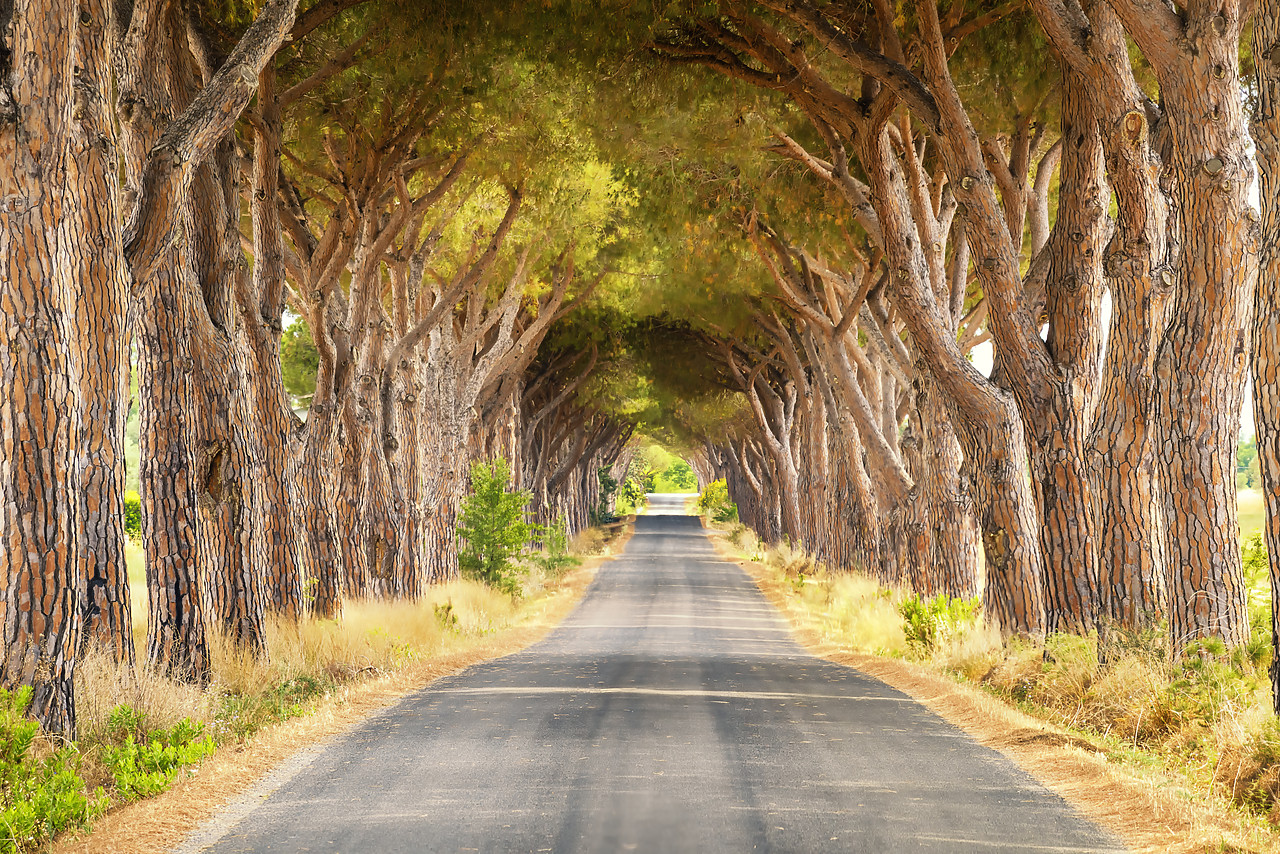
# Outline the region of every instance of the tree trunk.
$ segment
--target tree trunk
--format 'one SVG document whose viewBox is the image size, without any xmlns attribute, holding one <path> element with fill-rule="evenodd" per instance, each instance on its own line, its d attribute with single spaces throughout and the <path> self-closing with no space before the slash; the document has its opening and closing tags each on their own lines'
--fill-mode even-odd
<svg viewBox="0 0 1280 854">
<path fill-rule="evenodd" d="M 280 358 L 285 277 L 278 207 L 281 115 L 274 71 L 269 64 L 260 75 L 258 99 L 261 120 L 254 124 L 252 216 L 254 271 L 254 286 L 240 304 L 251 364 L 251 385 L 259 445 L 258 475 L 260 492 L 266 608 L 289 619 L 299 619 L 305 611 L 304 579 L 292 527 L 289 471 L 292 454 L 291 444 L 298 440 L 299 422 L 293 413 L 283 385 Z"/>
<path fill-rule="evenodd" d="M 1078 22 L 1051 4 L 1037 0 L 1032 5 L 1058 52 L 1089 91 L 1104 147 L 1108 179 L 1117 197 L 1117 226 L 1107 248 L 1104 269 L 1112 299 L 1112 317 L 1090 445 L 1093 455 L 1094 526 L 1098 543 L 1100 628 L 1105 632 L 1110 624 L 1131 628 L 1155 623 L 1164 614 L 1165 592 L 1163 518 L 1155 470 L 1153 431 L 1154 356 L 1163 330 L 1172 282 L 1168 207 L 1160 181 L 1162 167 L 1148 123 L 1149 106 L 1134 77 L 1125 34 L 1113 9 L 1103 0 L 1087 2 L 1089 45 L 1085 45 Z"/>
<path fill-rule="evenodd" d="M 334 444 L 337 416 L 333 403 L 319 402 L 313 404 L 308 414 L 305 436 L 290 460 L 289 478 L 293 485 L 295 499 L 291 505 L 293 529 L 299 548 L 299 557 L 308 585 L 311 612 L 319 619 L 340 619 L 346 588 L 345 566 L 337 533 Z"/>
<path fill-rule="evenodd" d="M 1238 50 L 1243 12 L 1234 2 L 1222 7 L 1198 7 L 1179 28 L 1184 32 L 1170 56 L 1161 52 L 1171 35 L 1160 29 L 1157 41 L 1148 41 L 1149 28 L 1161 26 L 1159 20 L 1121 14 L 1127 29 L 1154 60 L 1173 144 L 1168 166 L 1172 175 L 1182 249 L 1171 318 L 1156 359 L 1158 458 L 1162 464 L 1170 626 L 1175 652 L 1198 638 L 1219 636 L 1230 646 L 1246 642 L 1249 630 L 1240 551 L 1234 471 L 1258 259 L 1259 219 L 1247 202 L 1252 169 L 1238 71 Z"/>
<path fill-rule="evenodd" d="M 75 347 L 81 412 L 80 455 L 81 490 L 79 507 L 83 642 L 105 649 L 121 663 L 132 665 L 136 658 L 125 551 L 124 510 L 124 425 L 128 404 L 128 287 L 125 275 L 118 206 L 119 192 L 111 99 L 111 73 L 108 48 L 110 13 L 107 2 L 93 0 L 80 6 L 89 21 L 76 28 L 76 65 L 80 68 L 75 91 L 70 154 L 67 159 L 67 197 L 59 242 L 73 286 L 78 333 L 70 343 Z"/>
<path fill-rule="evenodd" d="M 1098 330 L 1102 288 L 1101 257 L 1106 238 L 1106 206 L 1110 191 L 1105 182 L 1101 141 L 1089 96 L 1074 72 L 1065 70 L 1061 107 L 1063 136 L 1058 213 L 1048 246 L 1049 268 L 1046 285 L 1046 310 L 1049 320 L 1047 386 L 1053 394 L 1043 412 L 1032 412 L 1026 421 L 1032 441 L 1031 464 L 1042 519 L 1041 540 L 1045 557 L 1047 630 L 1085 634 L 1097 624 L 1098 555 L 1092 520 L 1092 479 L 1085 459 L 1101 354 L 1101 337 Z"/>
<path fill-rule="evenodd" d="M 65 189 L 63 182 L 73 131 L 66 119 L 71 115 L 78 6 L 60 1 L 7 5 L 0 13 L 0 30 L 9 38 L 4 78 L 0 82 L 0 199 L 0 299 L 5 307 L 6 322 L 0 325 L 0 375 L 6 388 L 0 404 L 0 529 L 6 539 L 0 553 L 0 623 L 3 627 L 3 686 L 11 689 L 23 685 L 34 687 L 30 711 L 50 732 L 75 736 L 75 711 L 72 682 L 80 619 L 79 586 L 80 432 L 77 380 L 71 355 L 76 350 L 75 281 L 62 264 L 58 243 Z M 76 254 L 89 257 L 100 251 L 89 243 L 79 243 Z"/>
<path fill-rule="evenodd" d="M 1266 0 L 1259 4 L 1253 38 L 1253 51 L 1259 98 L 1258 109 L 1250 124 L 1257 151 L 1263 234 L 1259 281 L 1255 301 L 1252 374 L 1257 445 L 1266 504 L 1266 539 L 1271 589 L 1273 658 L 1270 667 L 1274 711 L 1280 715 L 1280 1 Z"/>
<path fill-rule="evenodd" d="M 915 380 L 914 416 L 916 420 L 921 459 L 921 473 L 912 473 L 928 513 L 920 524 L 930 525 L 930 550 L 924 558 L 923 586 L 918 591 L 969 599 L 979 594 L 980 535 L 974 513 L 973 500 L 961 475 L 964 457 L 941 393 L 926 374 L 919 374 Z"/>
</svg>

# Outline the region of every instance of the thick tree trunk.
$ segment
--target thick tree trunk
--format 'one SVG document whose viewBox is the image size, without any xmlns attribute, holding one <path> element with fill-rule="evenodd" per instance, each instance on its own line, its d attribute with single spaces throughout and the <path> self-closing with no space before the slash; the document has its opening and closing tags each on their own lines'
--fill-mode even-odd
<svg viewBox="0 0 1280 854">
<path fill-rule="evenodd" d="M 128 297 L 118 211 L 119 187 L 111 106 L 111 74 L 108 45 L 111 7 L 102 0 L 93 0 L 80 6 L 89 21 L 76 28 L 75 64 L 80 68 L 75 89 L 70 153 L 67 159 L 66 189 L 67 195 L 59 242 L 65 268 L 72 279 L 78 333 L 71 342 L 76 356 L 81 415 L 80 456 L 79 558 L 81 562 L 83 641 L 109 651 L 119 662 L 132 665 L 136 659 L 125 552 L 124 509 L 124 425 L 128 403 Z"/>
<path fill-rule="evenodd" d="M 343 600 L 346 594 L 346 576 L 335 514 L 336 502 L 334 444 L 337 416 L 333 404 L 322 402 L 313 404 L 308 414 L 305 436 L 291 458 L 289 472 L 295 498 L 291 505 L 293 530 L 298 546 L 299 559 L 308 583 L 307 591 L 312 614 L 321 619 L 337 619 L 341 617 Z"/>
<path fill-rule="evenodd" d="M 76 60 L 77 4 L 50 1 L 7 5 L 0 13 L 0 30 L 6 38 L 6 69 L 0 87 L 0 185 L 0 301 L 5 306 L 6 322 L 0 325 L 0 375 L 6 393 L 0 397 L 0 525 L 5 545 L 0 551 L 0 624 L 3 628 L 3 687 L 33 686 L 31 713 L 51 732 L 74 736 L 73 674 L 80 619 L 79 590 L 80 432 L 77 378 L 71 358 L 76 349 L 74 276 L 68 276 L 60 257 L 58 222 L 63 214 L 65 166 L 73 131 L 68 122 L 73 100 L 72 70 Z M 99 250 L 82 242 L 76 255 L 90 256 Z"/>
<path fill-rule="evenodd" d="M 433 497 L 423 527 L 424 572 L 429 583 L 437 583 L 454 579 L 458 576 L 457 515 L 467 488 L 469 461 L 465 453 L 465 443 L 450 431 L 431 425 L 424 430 L 423 451 L 425 461 L 424 491 Z"/>
<path fill-rule="evenodd" d="M 1253 39 L 1253 49 L 1259 104 L 1250 126 L 1257 148 L 1263 236 L 1260 272 L 1255 304 L 1252 374 L 1257 445 L 1267 510 L 1266 539 L 1271 589 L 1273 658 L 1270 668 L 1274 711 L 1280 715 L 1280 1 L 1264 0 L 1259 4 Z"/>
<path fill-rule="evenodd" d="M 1046 289 L 1046 310 L 1049 320 L 1049 375 L 1045 384 L 1053 392 L 1044 412 L 1033 412 L 1025 419 L 1032 442 L 1031 464 L 1042 519 L 1041 540 L 1046 569 L 1047 630 L 1085 634 L 1096 625 L 1098 614 L 1098 551 L 1093 526 L 1092 480 L 1086 454 L 1101 354 L 1101 338 L 1098 329 L 1102 289 L 1101 257 L 1106 238 L 1106 208 L 1109 190 L 1105 183 L 1102 146 L 1089 97 L 1076 74 L 1068 70 L 1064 74 L 1061 108 L 1063 137 L 1058 215 L 1048 246 L 1050 258 Z"/>
<path fill-rule="evenodd" d="M 193 347 L 193 363 L 200 378 L 195 385 L 198 419 L 194 433 L 200 521 L 198 552 L 208 594 L 209 616 L 230 638 L 263 652 L 265 648 L 260 483 L 257 476 L 255 415 L 247 404 L 247 380 L 243 357 L 234 341 L 218 330 L 208 329 L 200 346 Z"/>
<path fill-rule="evenodd" d="M 1112 299 L 1112 317 L 1090 445 L 1097 464 L 1093 468 L 1094 518 L 1099 558 L 1099 614 L 1103 631 L 1111 624 L 1129 627 L 1155 623 L 1164 613 L 1165 594 L 1163 516 L 1155 471 L 1153 431 L 1154 356 L 1161 336 L 1174 277 L 1169 262 L 1168 208 L 1160 182 L 1162 167 L 1148 123 L 1149 107 L 1133 76 L 1125 34 L 1113 9 L 1103 0 L 1085 3 L 1091 47 L 1086 49 L 1078 23 L 1052 4 L 1035 0 L 1035 10 L 1058 51 L 1090 93 L 1107 160 L 1107 175 L 1118 201 L 1116 229 L 1107 248 L 1104 269 Z"/>
<path fill-rule="evenodd" d="M 305 612 L 304 579 L 292 529 L 289 469 L 292 450 L 300 426 L 284 390 L 280 359 L 285 275 L 278 208 L 281 116 L 274 71 L 268 64 L 260 76 L 258 99 L 261 120 L 254 125 L 253 186 L 251 206 L 253 235 L 254 287 L 240 300 L 250 358 L 252 387 L 259 448 L 258 473 L 260 493 L 266 608 L 289 619 L 298 619 Z"/>
<path fill-rule="evenodd" d="M 191 420 L 190 356 L 175 356 L 189 352 L 186 317 L 179 304 L 182 289 L 176 280 L 181 259 L 173 252 L 171 274 L 163 268 L 143 286 L 159 293 L 136 292 L 135 334 L 138 362 L 140 460 L 141 532 L 146 559 L 149 602 L 147 657 L 149 665 L 180 678 L 202 680 L 208 675 L 209 660 L 205 637 L 205 607 L 197 567 L 196 507 L 197 503 L 196 478 L 185 438 L 194 430 Z"/>
<path fill-rule="evenodd" d="M 919 475 L 912 473 L 927 512 L 921 523 L 930 526 L 929 551 L 923 562 L 922 593 L 932 593 L 964 598 L 976 597 L 980 589 L 980 535 L 974 513 L 973 500 L 961 475 L 964 458 L 942 395 L 928 376 L 922 373 L 915 380 L 915 411 L 922 467 Z"/>
<path fill-rule="evenodd" d="M 1026 473 L 1028 458 L 1022 418 L 1011 395 L 994 386 L 965 358 L 954 338 L 951 321 L 925 283 L 929 281 L 924 256 L 907 239 L 914 229 L 906 210 L 902 177 L 890 150 L 883 129 L 876 138 L 863 140 L 862 160 L 871 181 L 890 264 L 896 269 L 893 297 L 917 350 L 945 397 L 965 460 L 961 473 L 969 482 L 983 539 L 986 560 L 985 607 L 1004 633 L 1040 637 L 1047 627 L 1043 595 L 1044 565 L 1039 539 L 1038 509 Z"/>
<path fill-rule="evenodd" d="M 1240 551 L 1235 482 L 1235 454 L 1249 348 L 1252 302 L 1257 278 L 1259 218 L 1247 203 L 1252 171 L 1238 71 L 1238 49 L 1243 10 L 1233 2 L 1223 7 L 1200 7 L 1184 21 L 1174 57 L 1160 56 L 1158 44 L 1147 43 L 1146 52 L 1153 50 L 1173 146 L 1169 160 L 1182 247 L 1172 314 L 1156 361 L 1158 436 L 1157 458 L 1161 461 L 1168 567 L 1170 628 L 1175 652 L 1198 638 L 1217 636 L 1233 646 L 1247 641 L 1249 631 Z M 1159 20 L 1138 22 L 1122 14 L 1127 29 L 1143 46 L 1142 28 L 1160 27 Z"/>
</svg>

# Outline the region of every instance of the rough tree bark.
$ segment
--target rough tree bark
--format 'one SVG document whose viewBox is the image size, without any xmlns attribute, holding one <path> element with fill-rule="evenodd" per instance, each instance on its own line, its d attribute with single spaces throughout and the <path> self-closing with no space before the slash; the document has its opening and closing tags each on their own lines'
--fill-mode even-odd
<svg viewBox="0 0 1280 854">
<path fill-rule="evenodd" d="M 1265 0 L 1259 4 L 1253 38 L 1253 51 L 1258 90 L 1258 109 L 1251 121 L 1252 136 L 1257 146 L 1263 236 L 1259 278 L 1255 302 L 1252 374 L 1257 445 L 1266 503 L 1266 539 L 1271 587 L 1273 660 L 1270 667 L 1274 711 L 1280 715 L 1280 2 Z"/>
<path fill-rule="evenodd" d="M 7 59 L 0 91 L 0 255 L 0 299 L 5 307 L 5 321 L 0 326 L 0 377 L 6 391 L 0 404 L 0 526 L 5 544 L 0 551 L 0 624 L 3 628 L 3 685 L 8 688 L 26 685 L 34 688 L 30 711 L 50 732 L 75 735 L 73 675 L 80 616 L 79 602 L 80 432 L 77 377 L 72 360 L 76 330 L 74 278 L 67 275 L 64 263 L 95 254 L 93 244 L 59 247 L 59 225 L 64 199 L 64 171 L 75 134 L 71 123 L 79 6 L 65 2 L 6 4 L 0 11 L 0 29 Z"/>
<path fill-rule="evenodd" d="M 1175 652 L 1197 639 L 1216 635 L 1232 646 L 1248 638 L 1246 599 L 1241 563 L 1234 471 L 1236 446 L 1249 348 L 1252 305 L 1258 270 L 1259 218 L 1247 200 L 1252 171 L 1239 76 L 1239 44 L 1249 5 L 1237 2 L 1188 6 L 1183 17 L 1152 0 L 1111 0 L 1110 4 L 1153 68 L 1159 83 L 1171 143 L 1167 163 L 1181 244 L 1171 316 L 1156 358 L 1157 458 L 1161 463 L 1168 572 L 1170 629 Z"/>
<path fill-rule="evenodd" d="M 82 582 L 83 642 L 107 650 L 118 661 L 132 666 L 136 657 L 124 546 L 124 422 L 128 406 L 128 293 L 119 220 L 119 187 L 111 97 L 110 39 L 112 8 L 106 1 L 81 3 L 80 25 L 76 30 L 73 121 L 71 125 L 72 150 L 67 160 L 66 193 L 75 203 L 66 205 L 59 242 L 67 272 L 73 279 L 78 334 L 71 343 L 75 346 L 81 414 L 79 552 Z"/>
</svg>

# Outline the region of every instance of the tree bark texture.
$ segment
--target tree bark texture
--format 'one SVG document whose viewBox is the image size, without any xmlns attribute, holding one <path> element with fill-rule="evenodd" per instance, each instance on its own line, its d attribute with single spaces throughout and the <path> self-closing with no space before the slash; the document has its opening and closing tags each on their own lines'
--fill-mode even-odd
<svg viewBox="0 0 1280 854">
<path fill-rule="evenodd" d="M 80 458 L 80 529 L 79 558 L 81 563 L 83 642 L 106 650 L 119 662 L 132 665 L 136 658 L 125 553 L 124 506 L 124 425 L 128 403 L 128 293 L 119 220 L 119 187 L 111 97 L 110 37 L 112 16 L 110 4 L 98 0 L 81 4 L 81 21 L 75 32 L 75 66 L 70 151 L 66 163 L 66 197 L 59 242 L 75 299 L 77 335 L 73 337 L 81 413 Z"/>
<path fill-rule="evenodd" d="M 73 341 L 77 333 L 72 279 L 65 268 L 76 256 L 97 250 L 91 245 L 59 246 L 62 209 L 66 166 L 75 133 L 69 121 L 75 96 L 73 77 L 78 6 L 63 2 L 37 2 L 8 6 L 3 24 L 9 66 L 0 85 L 0 239 L 0 298 L 6 309 L 0 329 L 0 377 L 6 389 L 0 405 L 0 528 L 6 541 L 0 552 L 0 624 L 3 628 L 3 683 L 6 688 L 33 687 L 31 713 L 52 733 L 75 735 L 73 673 L 81 614 L 77 595 L 80 583 L 80 424 Z"/>
<path fill-rule="evenodd" d="M 1258 110 L 1251 122 L 1252 136 L 1257 146 L 1263 238 L 1258 285 L 1254 305 L 1252 380 L 1257 444 L 1267 513 L 1265 529 L 1271 591 L 1271 627 L 1273 655 L 1270 671 L 1274 711 L 1280 715 L 1280 2 L 1265 0 L 1258 7 L 1253 36 L 1253 51 L 1258 90 Z"/>
<path fill-rule="evenodd" d="M 1235 453 L 1249 347 L 1251 314 L 1258 269 L 1259 222 L 1246 197 L 1252 173 L 1239 78 L 1238 44 L 1246 13 L 1243 3 L 1189 8 L 1184 21 L 1165 8 L 1126 0 L 1111 2 L 1127 31 L 1151 62 L 1159 81 L 1171 145 L 1167 162 L 1181 247 L 1170 319 L 1156 357 L 1157 458 L 1161 465 L 1170 627 L 1175 653 L 1199 638 L 1216 636 L 1235 646 L 1248 637 L 1246 600 L 1241 564 L 1234 470 Z"/>
</svg>

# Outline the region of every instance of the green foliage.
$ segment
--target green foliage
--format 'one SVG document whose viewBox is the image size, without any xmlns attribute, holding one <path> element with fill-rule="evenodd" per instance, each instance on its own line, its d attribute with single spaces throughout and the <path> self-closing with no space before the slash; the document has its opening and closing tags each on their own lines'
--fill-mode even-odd
<svg viewBox="0 0 1280 854">
<path fill-rule="evenodd" d="M 712 482 L 700 493 L 697 503 L 699 508 L 704 514 L 708 514 L 729 501 L 726 481 L 722 478 Z"/>
<path fill-rule="evenodd" d="M 690 465 L 682 459 L 676 459 L 661 474 L 658 479 L 659 491 L 684 492 L 689 492 L 697 490 L 697 477 Z M 669 490 L 662 487 L 670 487 Z"/>
<path fill-rule="evenodd" d="M 599 467 L 597 474 L 600 486 L 600 496 L 597 506 L 590 509 L 590 525 L 595 526 L 610 524 L 617 521 L 618 517 L 610 508 L 611 501 L 617 492 L 619 485 L 617 479 L 613 478 L 610 472 L 610 467 Z M 557 520 L 558 525 L 564 520 Z"/>
<path fill-rule="evenodd" d="M 229 694 L 223 697 L 215 719 L 218 740 L 241 742 L 264 727 L 298 716 L 304 712 L 307 704 L 329 692 L 333 686 L 333 681 L 303 674 L 260 693 L 250 694 Z"/>
<path fill-rule="evenodd" d="M 1260 461 L 1255 437 L 1250 437 L 1239 442 L 1237 448 L 1236 483 L 1238 489 L 1261 489 Z"/>
<path fill-rule="evenodd" d="M 141 500 L 138 492 L 129 489 L 124 496 L 124 528 L 126 535 L 136 541 L 141 541 Z"/>
<path fill-rule="evenodd" d="M 503 457 L 497 457 L 491 463 L 477 462 L 472 465 L 470 473 L 471 495 L 464 500 L 459 516 L 457 531 L 459 539 L 459 564 L 464 575 L 513 596 L 520 594 L 523 570 L 513 559 L 523 548 L 533 533 L 533 527 L 526 521 L 524 509 L 532 497 L 528 490 L 508 491 L 510 480 L 509 465 Z"/>
<path fill-rule="evenodd" d="M 144 724 L 144 716 L 129 706 L 122 705 L 113 710 L 109 723 L 111 730 L 127 730 L 123 744 L 105 748 L 103 759 L 111 774 L 120 797 L 126 801 L 153 796 L 169 788 L 182 770 L 197 764 L 216 750 L 216 741 L 206 733 L 203 724 L 184 719 L 168 730 L 154 730 L 139 741 L 134 735 Z"/>
<path fill-rule="evenodd" d="M 1173 670 L 1173 677 L 1163 694 L 1163 713 L 1176 719 L 1180 728 L 1190 721 L 1197 730 L 1216 722 L 1227 712 L 1239 709 L 1262 684 L 1262 657 L 1256 644 L 1249 643 L 1242 647 L 1228 651 L 1221 638 L 1213 637 L 1198 640 L 1187 646 Z"/>
<path fill-rule="evenodd" d="M 538 565 L 546 576 L 553 578 L 563 575 L 566 570 L 581 563 L 580 559 L 569 554 L 569 539 L 567 522 L 563 516 L 559 516 L 553 523 L 542 529 L 543 552 L 531 554 L 531 559 Z"/>
<path fill-rule="evenodd" d="M 730 500 L 727 489 L 727 484 L 723 478 L 710 483 L 698 497 L 698 506 L 702 515 L 707 516 L 718 522 L 738 522 L 738 513 L 736 504 Z"/>
<path fill-rule="evenodd" d="M 452 600 L 442 603 L 436 603 L 433 607 L 434 615 L 438 624 L 444 629 L 448 631 L 457 631 L 459 623 L 457 615 L 454 610 Z"/>
<path fill-rule="evenodd" d="M 24 687 L 14 691 L 0 690 L 0 854 L 13 854 L 38 850 L 63 829 L 87 826 L 91 820 L 106 810 L 107 802 L 101 788 L 87 794 L 85 781 L 79 776 L 79 754 L 72 745 L 63 747 L 42 758 L 33 755 L 40 725 L 24 716 L 33 696 L 31 688 Z"/>
<path fill-rule="evenodd" d="M 981 607 L 981 599 L 975 598 L 966 600 L 941 594 L 931 599 L 923 599 L 917 593 L 899 603 L 898 610 L 903 619 L 903 630 L 909 645 L 920 654 L 930 654 L 941 642 L 961 636 L 976 626 Z"/>
<path fill-rule="evenodd" d="M 296 406 L 306 406 L 315 392 L 316 379 L 319 363 L 319 356 L 308 327 L 301 318 L 296 318 L 283 332 L 280 343 L 280 350 L 282 377 L 285 388 Z"/>
<path fill-rule="evenodd" d="M 637 510 L 644 505 L 647 500 L 647 495 L 652 489 L 652 480 L 653 474 L 641 456 L 637 454 L 630 462 L 626 473 L 618 489 L 618 500 L 617 505 L 618 513 L 623 514 Z"/>
<path fill-rule="evenodd" d="M 642 449 L 641 455 L 648 466 L 646 485 L 651 493 L 678 493 L 695 491 L 697 487 L 697 478 L 688 463 L 656 442 L 651 442 Z"/>
</svg>

